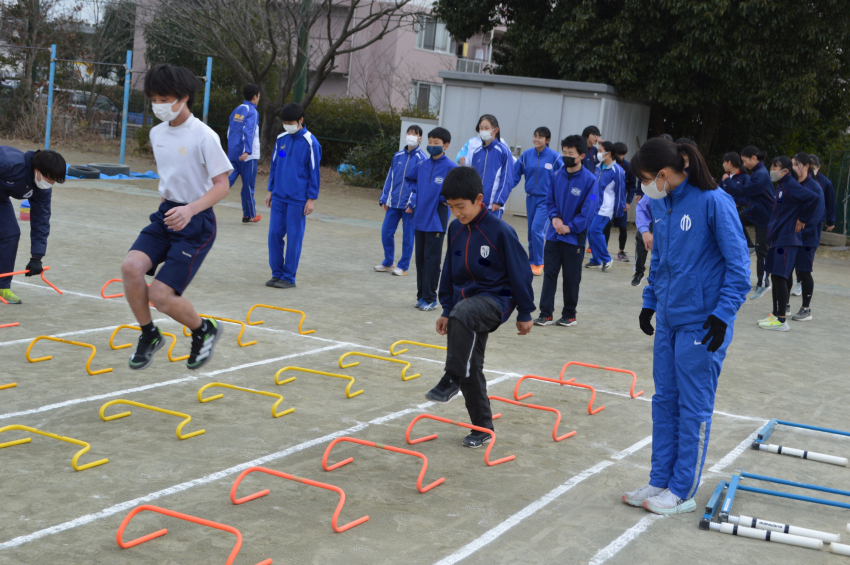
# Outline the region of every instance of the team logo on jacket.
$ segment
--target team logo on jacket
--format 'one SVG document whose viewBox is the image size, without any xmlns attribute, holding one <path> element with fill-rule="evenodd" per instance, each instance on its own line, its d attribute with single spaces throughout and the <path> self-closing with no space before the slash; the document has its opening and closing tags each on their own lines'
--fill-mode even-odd
<svg viewBox="0 0 850 565">
<path fill-rule="evenodd" d="M 551 163 L 546 163 L 544 166 L 544 168 L 548 170 L 552 170 L 553 166 Z"/>
<path fill-rule="evenodd" d="M 439 185 L 441 185 L 443 182 L 443 177 L 436 177 L 434 180 L 435 183 Z"/>
<path fill-rule="evenodd" d="M 33 190 L 28 191 L 23 197 L 25 199 L 27 199 L 31 197 L 33 193 Z"/>
<path fill-rule="evenodd" d="M 581 189 L 578 187 L 573 187 L 571 190 L 571 194 L 574 196 L 580 196 L 581 194 Z"/>
<path fill-rule="evenodd" d="M 486 246 L 481 246 L 480 250 L 480 254 L 482 258 L 487 258 L 489 255 L 490 251 L 490 247 L 485 245 Z"/>
<path fill-rule="evenodd" d="M 684 215 L 681 220 L 680 222 L 680 226 L 683 231 L 687 231 L 691 229 L 692 225 L 691 219 L 690 219 L 689 215 Z"/>
</svg>

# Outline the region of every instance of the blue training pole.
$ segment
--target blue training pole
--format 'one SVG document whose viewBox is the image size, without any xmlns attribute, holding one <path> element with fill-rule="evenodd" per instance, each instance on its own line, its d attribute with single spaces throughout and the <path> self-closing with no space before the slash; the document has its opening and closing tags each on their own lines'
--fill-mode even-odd
<svg viewBox="0 0 850 565">
<path fill-rule="evenodd" d="M 120 152 L 120 164 L 123 165 L 125 160 L 126 140 L 128 117 L 128 112 L 130 92 L 132 60 L 132 51 L 128 49 L 126 57 L 125 70 L 123 110 L 122 119 L 121 141 Z"/>
<path fill-rule="evenodd" d="M 51 44 L 51 53 L 49 69 L 49 81 L 48 92 L 47 111 L 44 149 L 48 150 L 50 146 L 51 131 L 54 87 L 56 52 L 56 44 Z"/>
<path fill-rule="evenodd" d="M 208 122 L 208 116 L 211 86 L 212 66 L 213 58 L 208 56 L 207 60 L 205 80 L 205 90 L 203 112 L 203 121 L 206 125 Z"/>
</svg>

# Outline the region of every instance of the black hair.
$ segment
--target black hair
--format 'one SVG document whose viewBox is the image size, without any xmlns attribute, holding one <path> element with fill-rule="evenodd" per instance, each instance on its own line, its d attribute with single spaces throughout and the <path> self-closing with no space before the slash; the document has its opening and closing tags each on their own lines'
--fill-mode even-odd
<svg viewBox="0 0 850 565">
<path fill-rule="evenodd" d="M 648 176 L 656 176 L 658 172 L 667 167 L 671 168 L 676 172 L 685 173 L 685 156 L 687 156 L 689 165 L 687 182 L 703 190 L 712 190 L 717 188 L 717 184 L 713 179 L 704 160 L 697 147 L 688 143 L 674 143 L 665 139 L 658 137 L 646 141 L 632 159 L 631 164 L 632 173 L 640 178 L 642 172 Z"/>
<path fill-rule="evenodd" d="M 790 157 L 785 156 L 779 156 L 772 159 L 770 164 L 772 168 L 777 165 L 784 169 L 788 170 L 794 179 L 798 179 L 798 175 L 796 171 L 794 171 L 792 162 Z"/>
<path fill-rule="evenodd" d="M 283 122 L 296 122 L 302 119 L 305 113 L 303 107 L 297 103 L 288 103 L 281 108 L 280 116 Z"/>
<path fill-rule="evenodd" d="M 593 125 L 585 127 L 581 135 L 587 141 L 588 136 L 592 134 L 594 135 L 601 136 L 601 133 L 598 127 Z"/>
<path fill-rule="evenodd" d="M 495 116 L 489 114 L 485 114 L 480 117 L 476 126 L 476 132 L 479 132 L 479 127 L 482 121 L 486 120 L 490 123 L 492 128 L 499 128 L 499 123 Z M 496 138 L 501 141 L 501 136 L 500 138 L 501 130 L 496 133 Z"/>
<path fill-rule="evenodd" d="M 812 162 L 809 154 L 802 152 L 798 152 L 791 158 L 799 164 L 808 169 L 807 176 L 811 174 Z"/>
<path fill-rule="evenodd" d="M 615 149 L 614 150 L 615 154 L 619 155 L 624 157 L 628 152 L 628 147 L 625 143 L 621 142 L 618 142 L 614 144 Z"/>
<path fill-rule="evenodd" d="M 451 169 L 444 179 L 442 184 L 441 195 L 447 200 L 461 199 L 468 200 L 474 203 L 478 195 L 483 193 L 483 184 L 480 176 L 474 167 L 456 167 Z"/>
<path fill-rule="evenodd" d="M 423 135 L 423 131 L 421 127 L 418 125 L 413 125 L 409 126 L 406 131 L 406 132 L 410 133 L 409 132 L 413 131 L 416 135 L 421 137 Z"/>
<path fill-rule="evenodd" d="M 572 148 L 576 149 L 580 157 L 587 154 L 587 149 L 586 138 L 582 136 L 576 135 L 571 135 L 564 138 L 561 142 L 561 146 L 562 150 L 565 148 Z"/>
<path fill-rule="evenodd" d="M 187 107 L 191 109 L 198 86 L 198 81 L 195 76 L 189 69 L 168 63 L 156 65 L 146 73 L 144 83 L 144 93 L 150 99 L 153 95 L 166 96 L 176 96 L 178 100 L 188 96 Z"/>
<path fill-rule="evenodd" d="M 542 137 L 546 139 L 548 143 L 551 138 L 551 133 L 549 129 L 545 126 L 541 126 L 536 129 L 533 133 Z"/>
<path fill-rule="evenodd" d="M 744 148 L 741 152 L 741 156 L 750 158 L 755 157 L 761 162 L 762 162 L 767 158 L 767 154 L 755 146 L 751 145 Z M 773 162 L 771 160 L 771 165 Z"/>
<path fill-rule="evenodd" d="M 607 152 L 611 154 L 611 155 L 618 164 L 622 164 L 622 157 L 617 156 L 615 149 L 615 144 L 609 141 L 605 141 L 601 144 L 606 153 Z"/>
<path fill-rule="evenodd" d="M 668 134 L 665 133 L 658 136 L 660 138 L 665 139 L 671 142 L 673 142 L 673 137 L 669 134 Z"/>
<path fill-rule="evenodd" d="M 696 147 L 698 147 L 697 143 L 692 139 L 690 138 L 682 137 L 675 141 L 677 145 L 687 144 Z"/>
<path fill-rule="evenodd" d="M 247 84 L 243 90 L 244 100 L 250 101 L 259 94 L 260 90 L 258 86 L 253 84 Z"/>
<path fill-rule="evenodd" d="M 820 168 L 822 164 L 820 158 L 815 154 L 809 154 L 809 156 L 811 163 L 812 167 L 815 167 Z"/>
<path fill-rule="evenodd" d="M 740 169 L 743 165 L 740 156 L 735 152 L 729 152 L 724 154 L 722 158 L 722 162 L 728 162 L 735 168 Z"/>
<path fill-rule="evenodd" d="M 440 127 L 436 127 L 428 133 L 428 139 L 433 138 L 441 140 L 444 144 L 451 143 L 451 135 L 449 131 L 444 128 Z"/>
<path fill-rule="evenodd" d="M 55 151 L 49 150 L 39 150 L 34 153 L 31 162 L 33 168 L 38 170 L 42 175 L 58 183 L 64 183 L 66 176 L 66 162 L 62 155 Z"/>
</svg>

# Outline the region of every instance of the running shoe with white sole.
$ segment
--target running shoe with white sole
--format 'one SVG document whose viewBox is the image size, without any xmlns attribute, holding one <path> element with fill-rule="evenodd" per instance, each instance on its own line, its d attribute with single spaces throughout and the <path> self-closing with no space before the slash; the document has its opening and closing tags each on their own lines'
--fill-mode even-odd
<svg viewBox="0 0 850 565">
<path fill-rule="evenodd" d="M 161 331 L 155 327 L 155 332 L 146 335 L 144 331 L 140 336 L 136 350 L 129 360 L 129 368 L 135 370 L 141 370 L 149 367 L 153 362 L 153 357 L 156 352 L 163 347 L 165 343 Z"/>
<path fill-rule="evenodd" d="M 630 262 L 630 260 L 626 252 L 624 251 L 619 251 L 617 255 L 617 260 L 621 262 Z"/>
<path fill-rule="evenodd" d="M 534 321 L 534 325 L 541 326 L 546 326 L 554 324 L 553 316 L 546 317 L 541 315 Z"/>
<path fill-rule="evenodd" d="M 392 272 L 394 268 L 395 267 L 393 265 L 387 266 L 382 265 L 377 265 L 373 267 L 374 271 L 379 272 Z"/>
<path fill-rule="evenodd" d="M 205 319 L 200 332 L 192 332 L 192 342 L 190 354 L 187 363 L 187 368 L 194 370 L 198 369 L 211 359 L 214 347 L 216 343 L 223 333 L 223 327 L 219 326 L 217 320 L 211 319 Z"/>
<path fill-rule="evenodd" d="M 422 309 L 421 308 L 425 303 L 424 299 L 420 298 L 419 298 L 414 305 L 414 308 L 418 309 Z"/>
<path fill-rule="evenodd" d="M 808 321 L 812 320 L 811 308 L 803 308 L 802 306 L 796 315 L 792 316 L 792 320 L 797 321 Z"/>
<path fill-rule="evenodd" d="M 432 311 L 436 309 L 438 305 L 438 302 L 436 301 L 429 303 L 423 300 L 423 304 L 420 308 L 421 311 Z"/>
<path fill-rule="evenodd" d="M 569 327 L 577 325 L 577 323 L 576 318 L 570 318 L 562 317 L 556 322 L 556 326 L 557 325 L 565 327 Z"/>
<path fill-rule="evenodd" d="M 761 319 L 757 321 L 757 324 L 760 325 L 763 323 L 767 323 L 772 321 L 776 319 L 776 315 L 775 317 L 772 313 L 768 315 L 768 317 Z"/>
<path fill-rule="evenodd" d="M 0 296 L 9 304 L 21 304 L 22 300 L 18 297 L 9 289 L 0 289 Z"/>
<path fill-rule="evenodd" d="M 767 291 L 769 287 L 756 286 L 751 295 L 749 300 L 756 300 L 762 297 Z"/>
<path fill-rule="evenodd" d="M 662 493 L 665 489 L 647 484 L 647 485 L 633 491 L 627 492 L 622 495 L 623 502 L 632 506 L 641 507 L 646 500 Z"/>
<path fill-rule="evenodd" d="M 407 271 L 400 269 L 402 268 L 395 267 L 397 268 L 392 269 L 391 274 L 395 276 L 403 276 L 407 275 Z"/>
<path fill-rule="evenodd" d="M 672 515 L 690 512 L 694 512 L 696 508 L 696 504 L 693 498 L 686 500 L 681 499 L 667 488 L 663 492 L 653 497 L 648 498 L 643 502 L 642 507 L 654 513 L 662 515 Z"/>
<path fill-rule="evenodd" d="M 794 296 L 800 296 L 802 293 L 802 286 L 800 282 L 796 282 L 793 287 L 790 294 Z"/>
<path fill-rule="evenodd" d="M 613 260 L 608 261 L 610 262 L 605 263 L 602 267 L 602 271 L 605 272 L 609 270 L 611 268 L 613 264 Z"/>
<path fill-rule="evenodd" d="M 764 323 L 760 323 L 759 326 L 762 329 L 785 332 L 790 331 L 790 328 L 787 322 L 781 322 L 777 317 L 772 320 Z"/>
</svg>

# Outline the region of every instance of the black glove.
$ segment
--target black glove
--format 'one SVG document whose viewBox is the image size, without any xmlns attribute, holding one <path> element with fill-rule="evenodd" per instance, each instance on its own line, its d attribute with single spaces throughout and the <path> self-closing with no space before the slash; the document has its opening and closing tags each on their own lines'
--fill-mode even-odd
<svg viewBox="0 0 850 565">
<path fill-rule="evenodd" d="M 710 341 L 710 342 L 706 349 L 710 352 L 716 352 L 724 342 L 727 328 L 727 324 L 723 322 L 713 315 L 711 314 L 703 326 L 703 329 L 709 329 L 708 333 L 703 338 L 701 343 L 704 345 Z"/>
<path fill-rule="evenodd" d="M 655 311 L 649 308 L 642 308 L 639 318 L 640 329 L 647 335 L 652 336 L 654 333 L 654 328 L 651 323 L 652 316 L 654 315 Z"/>
<path fill-rule="evenodd" d="M 26 267 L 28 271 L 24 276 L 29 277 L 41 274 L 43 270 L 41 259 L 39 258 L 32 257 Z"/>
</svg>

